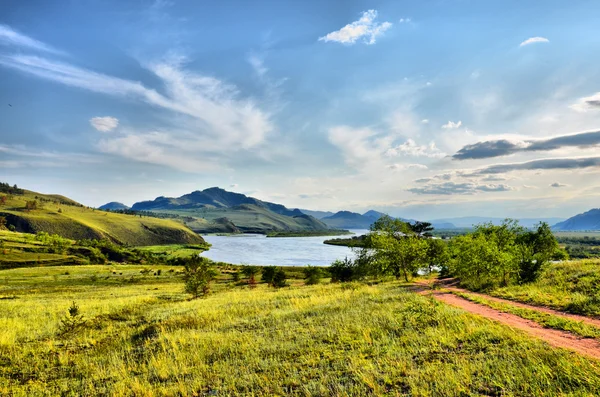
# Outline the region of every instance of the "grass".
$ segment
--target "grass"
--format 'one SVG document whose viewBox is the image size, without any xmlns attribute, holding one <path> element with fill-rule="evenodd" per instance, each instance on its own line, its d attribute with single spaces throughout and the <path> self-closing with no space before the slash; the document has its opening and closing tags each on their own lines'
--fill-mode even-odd
<svg viewBox="0 0 600 397">
<path fill-rule="evenodd" d="M 138 249 L 151 252 L 157 254 L 163 254 L 167 256 L 167 258 L 181 258 L 199 254 L 206 251 L 210 248 L 210 244 L 206 243 L 204 244 L 182 244 L 160 245 L 148 246 L 142 247 L 138 247 Z"/>
<path fill-rule="evenodd" d="M 177 243 L 202 243 L 203 239 L 181 223 L 174 220 L 162 219 L 106 212 L 85 207 L 61 196 L 45 195 L 34 192 L 26 191 L 25 195 L 15 195 L 8 199 L 5 205 L 0 205 L 0 216 L 6 217 L 9 224 L 15 225 L 18 231 L 33 233 L 42 231 L 73 239 L 108 239 L 119 244 L 140 245 L 147 245 Z M 38 201 L 38 209 L 27 211 L 25 207 L 26 201 Z"/>
<path fill-rule="evenodd" d="M 600 260 L 581 260 L 549 264 L 542 272 L 538 280 L 533 283 L 500 288 L 490 291 L 490 295 L 532 304 L 551 307 L 556 309 L 573 313 L 594 316 L 600 316 Z"/>
<path fill-rule="evenodd" d="M 471 294 L 451 291 L 456 295 L 471 301 L 491 308 L 499 311 L 516 315 L 522 318 L 536 322 L 546 328 L 556 329 L 569 332 L 585 338 L 593 338 L 600 339 L 600 328 L 578 321 L 544 312 L 540 312 L 532 309 L 517 307 L 507 303 L 498 302 Z"/>
<path fill-rule="evenodd" d="M 17 269 L 0 272 L 0 395 L 23 396 L 86 395 L 137 396 L 210 395 L 406 395 L 419 396 L 442 395 L 500 395 L 513 396 L 598 395 L 600 391 L 600 365 L 596 362 L 527 338 L 522 333 L 407 291 L 395 282 L 367 286 L 362 284 L 302 286 L 300 280 L 292 280 L 293 287 L 277 290 L 261 285 L 255 290 L 235 286 L 221 277 L 215 287 L 215 293 L 205 299 L 191 300 L 182 292 L 183 287 L 176 269 L 157 266 L 152 271 L 162 270 L 161 275 L 140 275 L 143 267 L 122 265 Z M 58 337 L 60 320 L 74 300 L 79 306 L 86 322 L 79 331 L 65 337 Z"/>
</svg>

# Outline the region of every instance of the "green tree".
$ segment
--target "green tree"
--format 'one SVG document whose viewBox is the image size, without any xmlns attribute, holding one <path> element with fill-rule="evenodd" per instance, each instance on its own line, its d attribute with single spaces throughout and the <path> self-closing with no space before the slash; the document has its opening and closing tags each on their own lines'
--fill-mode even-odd
<svg viewBox="0 0 600 397">
<path fill-rule="evenodd" d="M 275 273 L 273 277 L 273 279 L 271 285 L 276 288 L 280 288 L 288 286 L 287 281 L 287 276 L 284 270 L 280 268 L 278 268 Z"/>
<path fill-rule="evenodd" d="M 273 266 L 266 266 L 262 268 L 262 273 L 261 280 L 266 283 L 270 285 L 272 284 L 276 272 L 276 268 Z"/>
<path fill-rule="evenodd" d="M 198 255 L 196 255 L 185 259 L 184 272 L 185 292 L 192 294 L 194 298 L 207 295 L 210 290 L 210 283 L 215 279 L 218 274 L 218 272 L 212 267 L 207 259 Z"/>
<path fill-rule="evenodd" d="M 314 285 L 319 283 L 321 278 L 322 278 L 322 272 L 320 268 L 311 266 L 312 265 L 308 265 L 307 267 L 303 269 L 303 272 L 305 276 L 305 283 L 308 285 Z"/>
<path fill-rule="evenodd" d="M 538 277 L 542 268 L 547 262 L 553 258 L 559 248 L 558 243 L 548 224 L 544 222 L 540 222 L 537 226 L 535 231 L 529 231 L 520 235 L 515 239 L 518 246 L 518 252 L 520 261 L 519 266 L 519 278 L 521 283 L 527 283 L 535 281 Z"/>
<path fill-rule="evenodd" d="M 442 271 L 447 265 L 449 258 L 447 246 L 446 242 L 440 239 L 434 239 L 432 238 L 427 240 L 427 251 L 425 261 L 428 267 L 429 274 L 436 268 Z"/>
<path fill-rule="evenodd" d="M 428 246 L 427 240 L 414 235 L 407 234 L 403 235 L 396 233 L 383 232 L 371 235 L 372 245 L 375 250 L 375 264 L 377 268 L 377 273 L 382 274 L 392 274 L 397 278 L 404 277 L 405 281 L 409 282 L 409 275 L 415 273 L 425 264 Z"/>
<path fill-rule="evenodd" d="M 336 260 L 332 263 L 328 269 L 331 276 L 331 282 L 347 282 L 356 280 L 360 278 L 360 274 L 358 270 L 357 264 L 352 260 L 346 257 L 345 259 L 341 260 Z"/>
<path fill-rule="evenodd" d="M 250 288 L 254 288 L 257 286 L 256 275 L 259 273 L 260 269 L 259 267 L 255 266 L 244 265 L 242 268 L 242 272 L 244 275 L 248 280 L 248 284 Z"/>
</svg>

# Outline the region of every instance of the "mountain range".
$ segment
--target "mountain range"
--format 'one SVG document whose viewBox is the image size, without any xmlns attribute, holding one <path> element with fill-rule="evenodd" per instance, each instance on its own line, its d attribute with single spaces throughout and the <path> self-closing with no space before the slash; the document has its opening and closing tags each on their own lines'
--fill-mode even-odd
<svg viewBox="0 0 600 397">
<path fill-rule="evenodd" d="M 596 230 L 600 230 L 600 209 L 596 208 L 580 214 L 574 216 L 568 219 L 561 222 L 557 223 L 553 226 L 553 230 L 558 231 L 573 231 Z"/>
</svg>

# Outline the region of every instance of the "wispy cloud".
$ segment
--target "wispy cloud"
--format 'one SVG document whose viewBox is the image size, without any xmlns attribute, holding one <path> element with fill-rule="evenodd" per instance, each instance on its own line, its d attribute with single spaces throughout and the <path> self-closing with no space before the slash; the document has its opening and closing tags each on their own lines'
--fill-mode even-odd
<svg viewBox="0 0 600 397">
<path fill-rule="evenodd" d="M 534 160 L 526 162 L 518 163 L 497 164 L 488 166 L 484 168 L 475 171 L 472 175 L 500 174 L 515 171 L 546 170 L 567 170 L 580 169 L 594 167 L 600 167 L 600 157 L 590 157 L 586 158 L 555 158 Z"/>
<path fill-rule="evenodd" d="M 480 184 L 468 182 L 461 183 L 451 182 L 443 182 L 445 183 L 430 184 L 423 187 L 418 187 L 407 189 L 412 193 L 424 195 L 471 195 L 480 192 L 503 192 L 513 190 L 513 188 L 505 184 Z"/>
<path fill-rule="evenodd" d="M 445 156 L 446 154 L 441 151 L 436 147 L 435 142 L 431 142 L 427 145 L 418 145 L 413 139 L 409 139 L 404 143 L 399 145 L 391 148 L 386 151 L 386 155 L 393 157 L 405 155 L 405 156 L 424 157 L 440 158 Z"/>
<path fill-rule="evenodd" d="M 520 43 L 520 47 L 536 43 L 548 43 L 549 41 L 547 38 L 543 37 L 532 37 L 530 38 L 529 38 Z"/>
<path fill-rule="evenodd" d="M 115 129 L 119 124 L 119 120 L 116 118 L 108 116 L 103 117 L 94 117 L 89 120 L 91 125 L 97 130 L 101 132 L 109 132 Z"/>
<path fill-rule="evenodd" d="M 600 131 L 589 131 L 569 135 L 565 135 L 542 140 L 535 140 L 515 142 L 507 140 L 500 140 L 480 142 L 465 146 L 452 156 L 455 160 L 478 159 L 490 158 L 514 154 L 520 152 L 549 151 L 566 147 L 574 147 L 585 148 L 594 147 L 600 145 Z"/>
<path fill-rule="evenodd" d="M 103 139 L 97 146 L 103 151 L 136 160 L 169 166 L 187 171 L 204 169 L 216 155 L 255 148 L 265 142 L 267 135 L 274 129 L 269 113 L 261 109 L 253 98 L 243 98 L 236 87 L 213 77 L 201 75 L 185 70 L 181 58 L 146 65 L 162 82 L 165 95 L 138 82 L 102 74 L 68 64 L 34 56 L 13 55 L 0 57 L 0 64 L 45 79 L 91 91 L 118 97 L 126 97 L 143 101 L 151 105 L 186 117 L 173 117 L 175 126 L 165 131 L 129 131 L 126 136 L 119 136 Z M 102 128 L 108 131 L 109 126 L 104 119 Z M 205 160 L 197 161 L 200 156 Z"/>
<path fill-rule="evenodd" d="M 586 112 L 590 110 L 600 110 L 600 91 L 590 96 L 581 98 L 575 103 L 570 106 L 570 108 L 576 111 L 581 112 Z"/>
<path fill-rule="evenodd" d="M 375 44 L 376 38 L 380 36 L 393 25 L 389 22 L 378 23 L 374 20 L 377 18 L 377 10 L 369 10 L 364 12 L 360 19 L 349 24 L 336 31 L 329 33 L 324 36 L 319 38 L 319 41 L 330 42 L 336 42 L 350 45 L 354 44 L 361 38 L 365 44 Z"/>
<path fill-rule="evenodd" d="M 0 44 L 27 48 L 34 50 L 52 53 L 58 55 L 66 54 L 64 52 L 54 48 L 42 42 L 22 34 L 6 25 L 0 24 Z"/>
<path fill-rule="evenodd" d="M 421 164 L 399 164 L 395 163 L 395 164 L 388 165 L 387 168 L 391 170 L 425 170 L 429 168 L 425 165 Z"/>
<path fill-rule="evenodd" d="M 462 121 L 455 122 L 449 121 L 447 121 L 449 122 L 443 125 L 442 126 L 443 129 L 455 129 L 459 128 L 462 124 Z"/>
<path fill-rule="evenodd" d="M 555 188 L 560 188 L 569 186 L 567 184 L 563 184 L 558 182 L 555 182 L 551 184 L 548 186 Z"/>
</svg>

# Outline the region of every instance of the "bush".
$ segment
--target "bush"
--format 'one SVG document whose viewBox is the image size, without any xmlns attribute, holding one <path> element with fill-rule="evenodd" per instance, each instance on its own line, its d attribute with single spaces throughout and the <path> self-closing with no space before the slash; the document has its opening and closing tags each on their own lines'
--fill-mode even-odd
<svg viewBox="0 0 600 397">
<path fill-rule="evenodd" d="M 305 277 L 305 284 L 310 285 L 314 285 L 319 283 L 321 278 L 322 278 L 322 272 L 320 268 L 308 265 L 307 267 L 303 269 L 303 270 Z"/>
<path fill-rule="evenodd" d="M 85 321 L 82 314 L 80 312 L 79 307 L 74 300 L 68 310 L 68 315 L 64 316 L 61 320 L 59 326 L 59 335 L 62 336 L 73 333 L 80 329 L 85 323 Z"/>
<path fill-rule="evenodd" d="M 332 263 L 329 268 L 329 271 L 331 275 L 331 282 L 347 282 L 355 280 L 359 278 L 358 267 L 352 259 L 346 258 L 342 260 L 337 260 Z"/>
<path fill-rule="evenodd" d="M 287 281 L 287 276 L 283 269 L 279 268 L 280 269 L 277 269 L 273 277 L 273 279 L 271 285 L 276 288 L 280 288 L 288 286 Z"/>
<path fill-rule="evenodd" d="M 198 298 L 200 296 L 206 296 L 210 290 L 210 284 L 216 277 L 218 273 L 210 264 L 206 258 L 198 256 L 193 256 L 185 259 L 184 272 L 185 292 L 192 294 L 194 298 Z"/>
<path fill-rule="evenodd" d="M 262 267 L 262 281 L 269 284 L 272 284 L 274 277 L 276 273 L 276 268 L 273 266 Z"/>
</svg>

